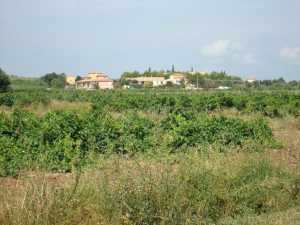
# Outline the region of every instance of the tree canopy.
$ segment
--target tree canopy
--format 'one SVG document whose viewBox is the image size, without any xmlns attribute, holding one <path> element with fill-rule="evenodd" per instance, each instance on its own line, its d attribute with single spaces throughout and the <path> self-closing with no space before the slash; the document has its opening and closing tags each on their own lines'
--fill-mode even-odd
<svg viewBox="0 0 300 225">
<path fill-rule="evenodd" d="M 65 86 L 65 75 L 64 73 L 58 74 L 54 72 L 50 73 L 49 73 L 41 77 L 41 78 L 49 87 L 62 88 Z"/>
<path fill-rule="evenodd" d="M 9 90 L 9 87 L 11 83 L 10 80 L 9 76 L 0 68 L 0 92 L 5 92 Z"/>
</svg>

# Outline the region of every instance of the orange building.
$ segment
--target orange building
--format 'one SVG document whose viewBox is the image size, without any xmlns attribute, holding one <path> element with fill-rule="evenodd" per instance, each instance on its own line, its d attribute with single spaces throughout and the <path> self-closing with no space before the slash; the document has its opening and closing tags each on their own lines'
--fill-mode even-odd
<svg viewBox="0 0 300 225">
<path fill-rule="evenodd" d="M 82 80 L 76 81 L 76 88 L 79 89 L 85 89 L 89 90 L 100 89 L 113 89 L 113 80 L 109 78 L 106 74 L 97 72 L 92 72 L 85 76 L 81 79 Z"/>
</svg>

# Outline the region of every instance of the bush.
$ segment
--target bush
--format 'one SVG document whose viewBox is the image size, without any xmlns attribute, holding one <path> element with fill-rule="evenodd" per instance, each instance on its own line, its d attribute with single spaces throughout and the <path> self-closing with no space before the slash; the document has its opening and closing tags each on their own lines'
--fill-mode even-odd
<svg viewBox="0 0 300 225">
<path fill-rule="evenodd" d="M 148 119 L 144 117 L 140 116 L 136 113 L 130 113 L 124 117 L 121 121 L 121 134 L 122 134 L 119 141 L 121 142 L 120 145 L 121 151 L 122 153 L 135 152 L 144 152 L 148 150 L 152 145 L 152 141 L 151 137 L 152 133 L 152 128 L 154 127 L 154 123 Z"/>
<path fill-rule="evenodd" d="M 119 150 L 118 140 L 121 134 L 120 131 L 120 125 L 110 116 L 106 112 L 100 111 L 102 112 L 95 112 L 89 117 L 85 119 L 83 128 L 80 132 L 80 136 L 82 141 L 81 147 L 84 152 L 93 151 L 97 153 L 118 152 Z"/>
<path fill-rule="evenodd" d="M 9 76 L 0 68 L 0 92 L 5 92 L 9 90 L 10 82 Z"/>
<path fill-rule="evenodd" d="M 50 146 L 46 145 L 44 148 L 45 153 L 40 157 L 40 164 L 45 168 L 51 171 L 70 172 L 72 171 L 73 167 L 77 167 L 81 165 L 82 163 L 83 157 L 81 153 L 80 146 L 80 141 L 73 141 L 75 140 L 67 136 L 57 140 Z"/>
<path fill-rule="evenodd" d="M 56 111 L 50 112 L 40 118 L 29 112 L 16 108 L 11 115 L 2 114 L 0 120 L 0 135 L 4 137 L 3 141 L 14 140 L 9 148 L 16 149 L 8 156 L 13 157 L 15 153 L 17 158 L 27 159 L 28 165 L 38 163 L 51 170 L 58 170 L 67 171 L 71 170 L 74 160 L 84 160 L 89 153 L 95 153 L 99 154 L 112 153 L 125 154 L 143 152 L 154 152 L 167 146 L 170 151 L 183 151 L 186 147 L 206 149 L 213 145 L 215 150 L 228 151 L 232 148 L 241 148 L 248 151 L 258 150 L 267 147 L 278 147 L 277 143 L 273 138 L 272 131 L 264 119 L 254 119 L 248 122 L 237 118 L 229 118 L 221 116 L 211 116 L 179 108 L 175 108 L 173 112 L 168 114 L 165 119 L 155 122 L 140 113 L 134 112 L 128 112 L 122 115 L 114 116 L 110 115 L 109 110 L 94 108 L 90 114 L 84 114 L 80 115 L 74 112 L 66 111 Z M 25 164 L 20 164 L 21 169 Z"/>
<path fill-rule="evenodd" d="M 169 131 L 172 138 L 170 145 L 176 149 L 183 146 L 205 146 L 215 144 L 222 146 L 228 146 L 232 145 L 237 146 L 241 146 L 246 142 L 250 141 L 259 145 L 265 145 L 270 146 L 274 141 L 271 130 L 263 119 L 259 119 L 248 122 L 239 119 L 214 116 L 212 117 L 205 115 L 197 116 L 194 120 L 190 120 L 180 114 L 172 113 L 166 119 L 162 121 L 162 126 L 167 131 Z"/>
<path fill-rule="evenodd" d="M 26 153 L 24 151 L 21 146 L 17 143 L 14 142 L 16 141 L 12 138 L 4 136 L 0 136 L 0 177 L 3 176 L 16 176 L 21 168 L 23 168 L 25 164 L 25 162 L 24 158 Z"/>
<path fill-rule="evenodd" d="M 64 111 L 53 111 L 55 112 L 50 112 L 45 115 L 41 122 L 42 124 L 41 131 L 42 129 L 43 139 L 44 143 L 47 144 L 51 145 L 55 143 L 57 140 L 65 139 L 63 138 L 69 137 L 76 141 L 80 139 L 80 132 L 82 128 L 82 122 L 78 115 L 72 112 Z"/>
<path fill-rule="evenodd" d="M 14 105 L 15 103 L 15 96 L 9 93 L 10 94 L 5 94 L 1 96 L 0 97 L 0 105 L 4 105 L 10 107 Z"/>
</svg>

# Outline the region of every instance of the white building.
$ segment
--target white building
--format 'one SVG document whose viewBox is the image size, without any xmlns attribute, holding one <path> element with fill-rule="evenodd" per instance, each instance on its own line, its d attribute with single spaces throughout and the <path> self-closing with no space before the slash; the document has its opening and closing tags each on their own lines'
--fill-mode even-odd
<svg viewBox="0 0 300 225">
<path fill-rule="evenodd" d="M 164 84 L 165 78 L 163 77 L 136 77 L 132 78 L 128 78 L 125 80 L 131 81 L 135 81 L 140 85 L 144 85 L 146 83 L 152 83 L 154 88 L 155 87 L 160 86 Z"/>
<path fill-rule="evenodd" d="M 219 87 L 215 89 L 220 90 L 227 90 L 231 89 L 231 87 L 223 86 L 219 86 Z"/>
<path fill-rule="evenodd" d="M 169 82 L 175 85 L 181 85 L 183 83 L 185 84 L 187 80 L 186 79 L 185 75 L 180 73 L 175 73 L 169 76 L 171 77 L 168 79 L 164 80 L 164 84 L 167 84 Z"/>
<path fill-rule="evenodd" d="M 246 82 L 251 83 L 252 83 L 256 82 L 256 78 L 254 77 L 252 77 L 248 79 L 247 78 Z"/>
</svg>

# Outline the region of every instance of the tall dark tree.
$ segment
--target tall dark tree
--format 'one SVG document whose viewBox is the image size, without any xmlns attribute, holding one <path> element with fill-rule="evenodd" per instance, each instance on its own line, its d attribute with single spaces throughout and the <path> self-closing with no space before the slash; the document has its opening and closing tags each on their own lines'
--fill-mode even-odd
<svg viewBox="0 0 300 225">
<path fill-rule="evenodd" d="M 9 90 L 9 87 L 11 83 L 8 75 L 0 68 L 0 92 L 5 92 Z"/>
<path fill-rule="evenodd" d="M 173 63 L 171 72 L 174 73 L 175 71 L 175 65 Z"/>
</svg>

